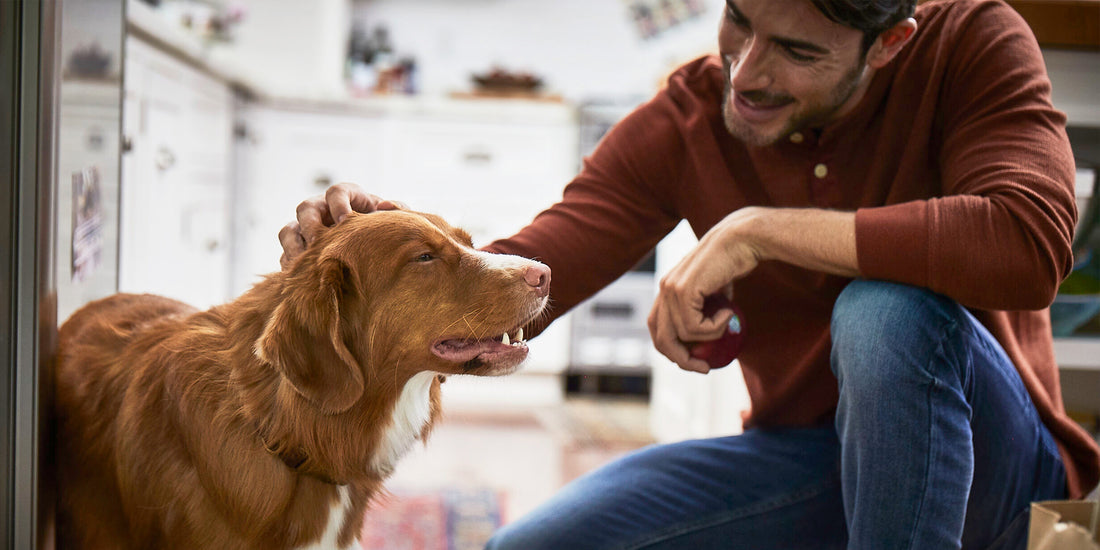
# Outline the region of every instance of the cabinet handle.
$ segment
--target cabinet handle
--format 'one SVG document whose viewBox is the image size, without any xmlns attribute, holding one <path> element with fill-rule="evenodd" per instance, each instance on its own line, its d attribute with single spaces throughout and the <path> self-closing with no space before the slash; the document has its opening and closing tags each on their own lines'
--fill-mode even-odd
<svg viewBox="0 0 1100 550">
<path fill-rule="evenodd" d="M 476 150 L 469 150 L 463 154 L 463 160 L 469 164 L 488 164 L 492 162 L 492 155 L 490 151 L 474 149 Z"/>
<path fill-rule="evenodd" d="M 172 151 L 165 146 L 161 146 L 157 151 L 154 162 L 158 170 L 163 171 L 170 169 L 176 164 L 176 157 Z"/>
</svg>

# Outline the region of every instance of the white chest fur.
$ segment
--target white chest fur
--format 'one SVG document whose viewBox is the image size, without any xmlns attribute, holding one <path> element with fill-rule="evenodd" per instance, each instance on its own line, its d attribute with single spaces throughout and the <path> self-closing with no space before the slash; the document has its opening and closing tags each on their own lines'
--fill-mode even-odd
<svg viewBox="0 0 1100 550">
<path fill-rule="evenodd" d="M 407 453 L 420 436 L 431 415 L 431 406 L 430 391 L 437 373 L 426 371 L 414 375 L 405 385 L 394 408 L 390 424 L 385 431 L 379 449 L 371 465 L 377 472 L 388 475 L 402 456 Z"/>
<path fill-rule="evenodd" d="M 343 547 L 338 546 L 338 537 L 346 519 L 351 505 L 350 495 L 347 486 L 338 486 L 338 501 L 333 503 L 329 511 L 328 521 L 320 541 L 300 549 L 301 550 L 351 550 L 358 547 L 358 541 L 353 541 L 349 546 Z"/>
</svg>

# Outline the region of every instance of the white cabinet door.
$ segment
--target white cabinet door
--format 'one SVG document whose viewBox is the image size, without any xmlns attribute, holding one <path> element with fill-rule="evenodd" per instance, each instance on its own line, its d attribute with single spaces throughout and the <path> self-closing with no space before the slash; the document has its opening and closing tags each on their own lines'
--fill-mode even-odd
<svg viewBox="0 0 1100 550">
<path fill-rule="evenodd" d="M 486 122 L 416 118 L 409 117 L 400 124 L 396 136 L 395 167 L 390 171 L 402 186 L 400 198 L 414 208 L 436 213 L 470 232 L 476 244 L 483 245 L 495 239 L 510 236 L 532 220 L 534 216 L 560 199 L 562 188 L 575 176 L 577 131 L 575 125 L 514 122 Z"/>
<path fill-rule="evenodd" d="M 243 136 L 237 143 L 239 179 L 237 188 L 235 224 L 236 244 L 233 255 L 233 293 L 241 293 L 256 282 L 261 275 L 278 270 L 281 250 L 277 237 L 279 230 L 287 223 L 294 220 L 296 206 L 306 198 L 323 193 L 330 185 L 341 182 L 357 183 L 370 192 L 383 196 L 391 196 L 384 186 L 384 158 L 387 145 L 382 128 L 383 118 L 370 116 L 313 112 L 249 105 L 240 110 L 238 117 Z"/>
<path fill-rule="evenodd" d="M 123 127 L 131 150 L 124 155 L 122 186 L 122 226 L 120 244 L 120 290 L 127 292 L 147 292 L 168 296 L 204 308 L 226 301 L 229 296 L 228 251 L 229 238 L 228 221 L 231 174 L 232 94 L 226 85 L 203 74 L 132 37 L 128 40 Z"/>
</svg>

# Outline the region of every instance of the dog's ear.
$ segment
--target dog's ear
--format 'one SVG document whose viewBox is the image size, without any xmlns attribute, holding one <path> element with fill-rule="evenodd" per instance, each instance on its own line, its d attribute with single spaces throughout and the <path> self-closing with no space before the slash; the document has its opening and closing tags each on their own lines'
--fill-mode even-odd
<svg viewBox="0 0 1100 550">
<path fill-rule="evenodd" d="M 346 293 L 352 292 L 349 267 L 340 260 L 330 257 L 321 259 L 315 268 L 310 269 L 306 277 L 295 274 L 288 278 L 287 285 L 257 344 L 257 355 L 263 360 L 273 365 L 286 378 L 296 391 L 327 414 L 335 414 L 348 410 L 361 396 L 364 389 L 363 371 L 354 355 L 349 351 L 342 334 L 341 308 Z"/>
</svg>

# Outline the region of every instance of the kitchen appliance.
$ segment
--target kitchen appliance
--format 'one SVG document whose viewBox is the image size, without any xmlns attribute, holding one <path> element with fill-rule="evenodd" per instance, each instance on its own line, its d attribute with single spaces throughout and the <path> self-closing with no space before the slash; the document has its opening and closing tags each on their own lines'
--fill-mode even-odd
<svg viewBox="0 0 1100 550">
<path fill-rule="evenodd" d="M 566 373 L 567 390 L 579 393 L 618 393 L 647 395 L 650 370 L 650 351 L 652 346 L 646 320 L 656 294 L 655 254 L 651 253 L 631 270 L 571 311 L 570 361 Z M 641 102 L 639 98 L 591 101 L 579 105 L 578 115 L 580 158 L 584 158 L 595 150 L 603 136 L 620 120 Z"/>
<path fill-rule="evenodd" d="M 0 509 L 0 548 L 53 549 L 53 486 L 50 459 L 51 365 L 59 320 L 84 302 L 114 292 L 117 287 L 117 212 L 123 20 L 124 0 L 8 0 L 0 2 L 0 75 L 9 85 L 0 88 L 0 182 L 0 269 L 0 368 L 7 375 L 0 378 Z"/>
</svg>

